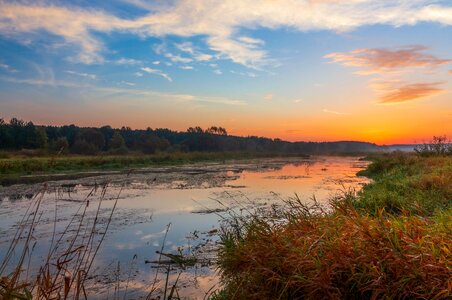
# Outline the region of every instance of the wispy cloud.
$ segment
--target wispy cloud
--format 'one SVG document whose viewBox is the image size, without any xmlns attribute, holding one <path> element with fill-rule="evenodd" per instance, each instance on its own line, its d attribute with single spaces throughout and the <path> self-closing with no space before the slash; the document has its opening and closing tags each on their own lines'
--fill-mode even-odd
<svg viewBox="0 0 452 300">
<path fill-rule="evenodd" d="M 181 68 L 179 69 L 187 70 L 191 70 L 194 68 L 191 66 L 182 66 L 178 68 Z"/>
<path fill-rule="evenodd" d="M 349 113 L 340 112 L 332 110 L 331 110 L 324 108 L 322 111 L 326 113 L 338 115 L 345 115 Z"/>
<path fill-rule="evenodd" d="M 257 74 L 253 72 L 238 72 L 233 70 L 229 71 L 233 74 L 237 74 L 243 76 L 245 76 L 253 78 L 257 77 Z"/>
<path fill-rule="evenodd" d="M 402 48 L 388 49 L 377 48 L 371 49 L 367 48 L 354 50 L 349 52 L 333 53 L 324 56 L 334 62 L 353 67 L 360 67 L 362 70 L 355 73 L 365 75 L 397 71 L 408 68 L 413 68 L 426 67 L 430 68 L 451 63 L 452 60 L 439 58 L 433 55 L 424 53 L 427 47 L 421 46 L 410 46 Z"/>
<path fill-rule="evenodd" d="M 144 67 L 140 69 L 146 73 L 155 74 L 164 78 L 171 82 L 173 81 L 171 77 L 167 74 L 162 71 L 157 69 L 153 69 L 148 67 Z"/>
<path fill-rule="evenodd" d="M 137 65 L 143 63 L 139 60 L 128 58 L 121 58 L 115 61 L 115 63 L 119 65 Z"/>
<path fill-rule="evenodd" d="M 130 86 L 134 86 L 137 84 L 130 82 L 126 81 L 122 81 L 119 83 Z"/>
<path fill-rule="evenodd" d="M 82 88 L 86 91 L 90 91 L 104 95 L 120 95 L 132 98 L 133 97 L 155 98 L 166 99 L 177 102 L 182 102 L 205 103 L 238 106 L 246 105 L 246 102 L 237 99 L 233 99 L 226 97 L 220 97 L 199 95 L 168 93 L 152 90 L 147 90 L 131 88 L 127 88 L 103 86 L 96 86 L 88 84 L 84 84 L 50 79 L 25 79 L 10 77 L 0 77 L 0 81 L 5 81 L 18 84 L 23 84 L 41 86 L 48 86 L 57 87 L 59 86 L 78 89 Z M 121 83 L 133 86 L 133 83 L 129 83 L 124 81 Z"/>
<path fill-rule="evenodd" d="M 288 0 L 260 2 L 258 6 L 254 0 L 227 0 L 214 3 L 208 0 L 195 0 L 191 1 L 168 1 L 163 3 L 143 5 L 143 1 L 131 1 L 142 9 L 148 10 L 147 14 L 134 18 L 124 19 L 99 10 L 85 9 L 59 4 L 47 5 L 42 2 L 35 3 L 23 2 L 2 2 L 0 8 L 0 35 L 19 40 L 35 40 L 44 31 L 60 37 L 67 43 L 77 46 L 78 50 L 72 58 L 82 63 L 100 63 L 105 60 L 101 54 L 105 46 L 93 32 L 109 33 L 117 31 L 131 33 L 143 37 L 160 37 L 172 35 L 188 38 L 195 36 L 205 36 L 206 46 L 218 56 L 255 69 L 271 62 L 262 42 L 256 39 L 239 35 L 241 28 L 255 28 L 259 27 L 275 29 L 283 27 L 301 31 L 321 30 L 342 31 L 351 30 L 362 26 L 380 24 L 394 26 L 412 25 L 422 22 L 433 22 L 448 26 L 452 24 L 452 6 L 433 0 L 418 0 L 414 1 L 400 0 L 386 1 L 364 0 L 336 1 L 298 1 Z"/>
<path fill-rule="evenodd" d="M 292 101 L 295 103 L 300 103 L 304 101 L 301 99 L 296 99 Z"/>
<path fill-rule="evenodd" d="M 185 43 L 181 43 L 175 44 L 176 48 L 181 51 L 189 54 L 194 60 L 199 61 L 208 61 L 212 59 L 213 59 L 213 55 L 208 54 L 202 52 L 195 48 L 195 46 L 190 42 L 183 42 Z"/>
<path fill-rule="evenodd" d="M 172 62 L 177 63 L 189 63 L 193 61 L 193 59 L 185 57 L 183 57 L 179 55 L 175 55 L 171 53 L 167 52 L 169 53 L 165 53 L 164 56 L 172 61 Z"/>
<path fill-rule="evenodd" d="M 55 80 L 51 78 L 44 79 L 24 78 L 4 77 L 0 77 L 0 80 L 10 82 L 12 83 L 23 84 L 41 86 L 50 86 L 55 87 L 62 86 L 60 87 L 79 88 L 86 88 L 90 87 L 89 85 L 65 81 L 57 80 Z"/>
<path fill-rule="evenodd" d="M 98 77 L 94 74 L 84 73 L 82 73 L 70 70 L 66 70 L 65 73 L 82 77 L 90 78 L 90 79 L 94 80 Z"/>
<path fill-rule="evenodd" d="M 422 99 L 426 98 L 445 92 L 445 90 L 439 87 L 445 82 L 418 83 L 389 82 L 383 82 L 375 84 L 374 83 L 374 87 L 379 90 L 384 94 L 376 100 L 381 104 L 393 104 Z"/>
<path fill-rule="evenodd" d="M 193 44 L 190 42 L 183 42 L 185 43 L 180 43 L 176 44 L 176 46 L 179 50 L 193 55 L 195 52 Z"/>
<path fill-rule="evenodd" d="M 9 65 L 2 63 L 0 63 L 0 69 L 3 69 L 13 73 L 18 72 L 17 70 L 13 68 Z"/>
<path fill-rule="evenodd" d="M 221 70 L 217 69 L 212 72 L 218 75 L 222 75 L 223 73 Z"/>
</svg>

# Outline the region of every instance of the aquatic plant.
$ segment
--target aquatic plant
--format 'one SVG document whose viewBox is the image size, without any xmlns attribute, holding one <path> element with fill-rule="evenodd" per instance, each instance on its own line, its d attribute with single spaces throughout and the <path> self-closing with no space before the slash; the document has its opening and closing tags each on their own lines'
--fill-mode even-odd
<svg viewBox="0 0 452 300">
<path fill-rule="evenodd" d="M 81 202 L 77 211 L 69 221 L 61 233 L 58 232 L 56 227 L 57 219 L 56 210 L 52 237 L 47 254 L 42 264 L 36 262 L 32 263 L 32 260 L 37 258 L 33 254 L 37 241 L 33 235 L 42 215 L 40 208 L 46 190 L 45 188 L 35 196 L 32 203 L 21 220 L 17 225 L 17 230 L 11 241 L 0 266 L 0 299 L 87 299 L 86 283 L 90 277 L 94 260 L 107 233 L 116 207 L 120 191 L 112 207 L 105 217 L 102 212 L 102 206 L 105 196 L 107 185 L 100 187 L 100 195 L 93 218 L 87 218 L 87 210 L 98 187 L 93 188 L 86 198 Z M 40 266 L 36 273 L 30 270 L 31 266 L 36 264 Z"/>
</svg>

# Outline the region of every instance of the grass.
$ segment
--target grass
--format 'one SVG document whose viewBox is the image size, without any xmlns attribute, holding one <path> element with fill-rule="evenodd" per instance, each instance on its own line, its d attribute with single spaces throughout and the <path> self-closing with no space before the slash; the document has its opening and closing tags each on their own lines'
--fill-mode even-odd
<svg viewBox="0 0 452 300">
<path fill-rule="evenodd" d="M 382 155 L 373 159 L 373 163 L 365 170 L 358 173 L 358 175 L 363 175 L 374 179 L 374 183 L 366 186 L 353 203 L 356 208 L 373 215 L 377 214 L 379 210 L 383 209 L 387 212 L 395 214 L 408 213 L 426 216 L 430 216 L 439 210 L 446 210 L 451 207 L 452 201 L 452 156 L 421 157 L 412 154 L 395 153 Z"/>
<path fill-rule="evenodd" d="M 244 216 L 237 215 L 227 222 L 222 231 L 218 265 L 221 272 L 224 289 L 217 292 L 213 299 L 449 299 L 452 295 L 452 255 L 451 158 L 443 156 L 423 158 L 407 154 L 391 154 L 372 158 L 373 162 L 364 173 L 375 180 L 357 194 L 352 191 L 346 191 L 341 195 L 331 200 L 331 209 L 326 209 L 317 203 L 307 205 L 297 198 L 289 200 L 284 207 L 278 207 Z"/>
<path fill-rule="evenodd" d="M 246 159 L 266 157 L 293 156 L 306 156 L 301 154 L 287 154 L 287 155 L 271 153 L 224 152 L 196 152 L 184 153 L 180 152 L 178 153 L 160 153 L 149 155 L 140 154 L 132 155 L 109 155 L 87 156 L 66 156 L 52 157 L 48 156 L 40 157 L 29 157 L 9 155 L 0 156 L 0 174 L 7 175 L 41 174 L 46 173 L 98 170 L 117 170 L 129 168 L 168 165 L 175 165 L 199 162 L 211 162 L 238 159 Z"/>
<path fill-rule="evenodd" d="M 87 299 L 86 283 L 89 278 L 93 263 L 101 245 L 108 231 L 119 196 L 115 199 L 112 209 L 108 211 L 106 216 L 102 214 L 102 204 L 106 190 L 106 184 L 100 191 L 101 195 L 94 213 L 94 218 L 87 218 L 87 211 L 91 198 L 95 195 L 96 189 L 93 189 L 81 203 L 78 210 L 68 222 L 66 227 L 61 232 L 56 228 L 57 216 L 55 211 L 54 228 L 47 255 L 43 261 L 31 261 L 36 258 L 33 254 L 36 243 L 35 231 L 40 222 L 42 214 L 41 207 L 45 190 L 37 194 L 29 208 L 17 226 L 17 230 L 0 264 L 0 299 L 10 300 L 17 299 Z M 36 275 L 29 275 L 36 272 L 29 268 L 36 263 L 39 267 Z"/>
</svg>

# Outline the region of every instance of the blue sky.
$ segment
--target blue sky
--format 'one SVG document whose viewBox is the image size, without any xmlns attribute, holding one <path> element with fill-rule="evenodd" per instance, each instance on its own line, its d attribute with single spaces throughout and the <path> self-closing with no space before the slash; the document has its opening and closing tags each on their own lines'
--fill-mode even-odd
<svg viewBox="0 0 452 300">
<path fill-rule="evenodd" d="M 290 140 L 335 140 L 342 139 L 365 140 L 381 143 L 418 141 L 440 134 L 452 135 L 451 69 L 452 3 L 448 1 L 406 0 L 352 0 L 210 1 L 204 0 L 182 1 L 158 1 L 123 0 L 113 1 L 0 1 L 0 117 L 8 119 L 14 116 L 43 124 L 62 124 L 73 123 L 85 126 L 97 126 L 168 127 L 179 130 L 196 125 L 217 125 L 225 127 L 233 134 L 278 137 Z"/>
</svg>

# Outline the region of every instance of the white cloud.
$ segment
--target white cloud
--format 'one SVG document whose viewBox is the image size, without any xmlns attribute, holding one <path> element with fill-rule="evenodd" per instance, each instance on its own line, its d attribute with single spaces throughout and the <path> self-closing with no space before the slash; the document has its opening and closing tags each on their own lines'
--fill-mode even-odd
<svg viewBox="0 0 452 300">
<path fill-rule="evenodd" d="M 194 57 L 195 60 L 200 61 L 208 61 L 212 59 L 213 59 L 213 55 L 208 54 L 204 53 L 195 53 L 193 57 Z"/>
<path fill-rule="evenodd" d="M 153 69 L 148 67 L 144 67 L 140 69 L 146 73 L 155 74 L 164 78 L 171 82 L 172 82 L 172 78 L 167 74 L 162 71 L 157 69 Z"/>
<path fill-rule="evenodd" d="M 181 66 L 180 69 L 187 70 L 191 70 L 194 68 L 191 66 Z"/>
<path fill-rule="evenodd" d="M 265 42 L 259 39 L 255 39 L 250 37 L 242 36 L 243 37 L 239 37 L 238 40 L 247 44 L 259 45 L 263 45 L 264 43 Z"/>
<path fill-rule="evenodd" d="M 176 48 L 180 49 L 179 50 L 193 55 L 195 53 L 193 45 L 191 42 L 183 42 L 185 43 L 176 44 Z"/>
<path fill-rule="evenodd" d="M 206 53 L 203 53 L 195 49 L 194 45 L 190 42 L 185 42 L 183 43 L 175 44 L 176 48 L 183 52 L 190 54 L 196 61 L 208 61 L 212 59 L 213 57 L 214 56 Z"/>
<path fill-rule="evenodd" d="M 66 43 L 78 46 L 78 50 L 73 59 L 85 63 L 98 63 L 104 60 L 101 54 L 105 46 L 92 32 L 110 33 L 115 31 L 128 32 L 143 37 L 161 37 L 173 35 L 185 38 L 196 36 L 204 36 L 209 49 L 216 52 L 215 56 L 254 68 L 258 68 L 270 62 L 267 52 L 263 48 L 263 41 L 250 37 L 238 35 L 242 29 L 255 29 L 260 27 L 272 29 L 283 28 L 290 28 L 298 31 L 327 30 L 338 32 L 352 30 L 359 27 L 378 24 L 393 26 L 414 25 L 420 22 L 434 22 L 443 25 L 452 25 L 452 7 L 435 0 L 362 0 L 336 1 L 313 0 L 305 1 L 286 0 L 257 2 L 253 0 L 229 0 L 214 2 L 207 0 L 184 1 L 180 0 L 144 5 L 142 1 L 131 1 L 141 8 L 147 9 L 148 13 L 136 18 L 124 19 L 98 10 L 77 8 L 73 6 L 50 5 L 22 2 L 2 2 L 0 8 L 0 35 L 19 40 L 32 40 L 38 37 L 43 30 L 62 38 Z M 184 48 L 189 51 L 189 47 Z"/>
<path fill-rule="evenodd" d="M 224 73 L 221 71 L 221 70 L 217 69 L 213 71 L 215 74 L 220 75 Z"/>
<path fill-rule="evenodd" d="M 136 84 L 131 82 L 123 81 L 121 81 L 121 85 L 122 84 L 130 86 L 135 86 Z"/>
<path fill-rule="evenodd" d="M 143 75 L 143 73 L 139 72 L 137 72 L 136 71 L 135 76 L 140 77 L 144 76 Z"/>
<path fill-rule="evenodd" d="M 257 77 L 257 74 L 253 72 L 239 72 L 231 70 L 230 72 L 233 74 L 242 75 L 240 76 L 245 76 L 253 78 Z"/>
<path fill-rule="evenodd" d="M 189 63 L 193 61 L 193 59 L 184 57 L 177 55 L 175 55 L 170 53 L 166 53 L 163 55 L 172 61 L 172 62 L 177 63 Z"/>
<path fill-rule="evenodd" d="M 142 62 L 138 60 L 126 58 L 121 58 L 115 61 L 115 63 L 119 65 L 134 65 L 141 64 Z"/>
<path fill-rule="evenodd" d="M 160 61 L 153 61 L 152 64 L 157 65 L 161 64 L 160 63 Z"/>
<path fill-rule="evenodd" d="M 98 77 L 94 74 L 84 73 L 76 72 L 71 70 L 67 70 L 64 72 L 69 74 L 78 76 L 83 77 L 89 78 L 94 80 Z"/>
</svg>

